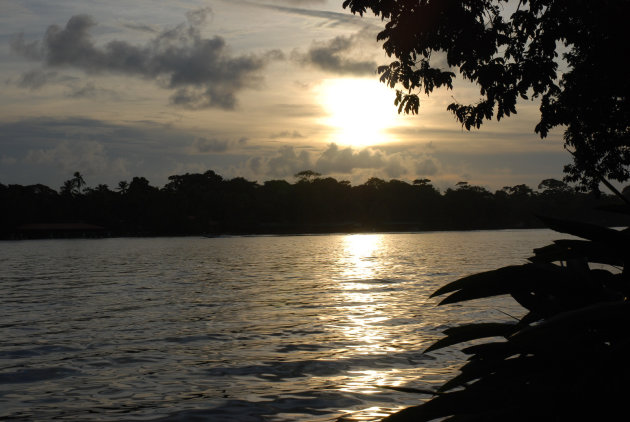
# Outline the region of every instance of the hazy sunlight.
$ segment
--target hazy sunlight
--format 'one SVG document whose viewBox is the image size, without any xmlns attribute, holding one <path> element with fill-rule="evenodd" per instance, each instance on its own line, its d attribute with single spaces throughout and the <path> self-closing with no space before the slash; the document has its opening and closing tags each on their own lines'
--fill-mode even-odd
<svg viewBox="0 0 630 422">
<path fill-rule="evenodd" d="M 329 114 L 323 123 L 335 129 L 332 141 L 340 145 L 347 145 L 359 147 L 391 142 L 390 138 L 386 135 L 385 130 L 393 126 L 397 118 L 397 113 L 393 103 L 395 96 L 395 92 L 374 79 L 332 79 L 323 81 L 319 94 L 319 100 Z"/>
</svg>

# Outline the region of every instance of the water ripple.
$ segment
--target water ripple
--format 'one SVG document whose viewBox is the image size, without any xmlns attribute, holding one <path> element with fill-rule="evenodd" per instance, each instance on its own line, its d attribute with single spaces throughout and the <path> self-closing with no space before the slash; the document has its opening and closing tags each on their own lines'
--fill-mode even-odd
<svg viewBox="0 0 630 422">
<path fill-rule="evenodd" d="M 2 319 L 0 330 L 0 419 L 107 421 L 133 420 L 286 421 L 365 421 L 376 420 L 416 400 L 408 395 L 379 387 L 407 385 L 434 389 L 455 371 L 462 359 L 460 353 L 444 349 L 427 356 L 421 353 L 446 327 L 469 321 L 507 318 L 501 311 L 518 312 L 510 302 L 498 300 L 461 307 L 435 307 L 436 301 L 428 297 L 436 288 L 461 275 L 523 261 L 531 249 L 546 244 L 553 236 L 547 231 L 250 237 L 71 240 L 3 242 L 0 254 L 4 269 L 0 277 Z"/>
</svg>

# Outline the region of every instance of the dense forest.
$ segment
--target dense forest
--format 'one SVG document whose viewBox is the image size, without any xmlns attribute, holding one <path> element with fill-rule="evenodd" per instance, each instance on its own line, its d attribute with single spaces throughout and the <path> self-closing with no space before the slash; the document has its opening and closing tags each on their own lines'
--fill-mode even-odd
<svg viewBox="0 0 630 422">
<path fill-rule="evenodd" d="M 535 190 L 526 185 L 508 186 L 493 193 L 485 188 L 462 182 L 441 192 L 432 185 L 430 179 L 420 179 L 410 182 L 372 178 L 357 186 L 306 170 L 296 174 L 296 183 L 290 183 L 284 180 L 270 180 L 261 184 L 240 177 L 225 179 L 210 169 L 202 174 L 173 175 L 163 188 L 154 187 L 145 177 L 135 177 L 129 182 L 121 181 L 114 190 L 103 184 L 89 188 L 78 171 L 58 191 L 41 184 L 25 186 L 0 184 L 1 221 L 0 236 L 5 239 L 77 236 L 132 236 L 252 234 L 443 230 L 523 228 L 543 227 L 537 216 L 571 215 L 576 219 L 610 225 L 620 225 L 628 222 L 597 210 L 601 206 L 619 201 L 609 196 L 578 192 L 560 180 L 544 179 Z"/>
</svg>

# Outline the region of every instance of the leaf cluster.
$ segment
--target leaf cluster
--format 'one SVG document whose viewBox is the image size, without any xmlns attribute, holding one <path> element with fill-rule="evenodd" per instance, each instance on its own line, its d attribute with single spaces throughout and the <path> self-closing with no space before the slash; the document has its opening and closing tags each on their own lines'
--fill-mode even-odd
<svg viewBox="0 0 630 422">
<path fill-rule="evenodd" d="M 630 150 L 629 102 L 630 82 L 618 65 L 618 58 L 627 57 L 630 50 L 630 28 L 626 22 L 630 12 L 629 0 L 521 0 L 517 2 L 505 0 L 457 0 L 441 1 L 419 0 L 345 0 L 342 5 L 353 13 L 362 15 L 369 10 L 386 21 L 385 27 L 377 36 L 387 54 L 395 59 L 388 65 L 379 67 L 381 81 L 398 89 L 396 103 L 399 112 L 417 114 L 420 106 L 419 93 L 429 94 L 436 88 L 445 87 L 452 90 L 456 73 L 479 86 L 480 100 L 470 104 L 454 102 L 446 107 L 466 129 L 479 128 L 487 119 L 507 117 L 516 113 L 518 100 L 540 99 L 540 117 L 534 130 L 543 138 L 555 127 L 564 127 L 565 146 L 573 152 L 574 162 L 565 168 L 568 180 L 577 181 L 592 188 L 598 184 L 598 173 L 609 179 L 624 181 L 629 178 Z"/>
<path fill-rule="evenodd" d="M 506 267 L 461 278 L 438 289 L 431 297 L 445 296 L 440 305 L 450 304 L 508 294 L 527 311 L 518 321 L 467 324 L 446 329 L 444 337 L 428 348 L 426 352 L 473 341 L 461 350 L 469 356 L 459 374 L 442 385 L 433 398 L 423 404 L 405 409 L 385 419 L 389 421 L 427 421 L 442 417 L 449 421 L 541 420 L 605 420 L 625 413 L 625 401 L 629 392 L 630 372 L 628 361 L 630 350 L 630 277 L 627 270 L 630 258 L 630 233 L 628 229 L 619 231 L 595 225 L 561 219 L 542 218 L 551 229 L 583 239 L 560 240 L 534 251 L 529 263 Z M 619 212 L 629 212 L 625 205 L 610 209 Z"/>
</svg>

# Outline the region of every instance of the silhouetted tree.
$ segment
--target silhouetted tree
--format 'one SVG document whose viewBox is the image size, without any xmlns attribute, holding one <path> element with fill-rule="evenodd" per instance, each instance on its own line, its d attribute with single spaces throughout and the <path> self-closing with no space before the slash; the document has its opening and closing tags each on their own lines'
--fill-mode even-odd
<svg viewBox="0 0 630 422">
<path fill-rule="evenodd" d="M 222 186 L 223 178 L 210 169 L 202 174 L 189 174 L 168 176 L 169 183 L 164 186 L 163 191 L 169 196 L 169 218 L 179 222 L 181 229 L 186 232 L 196 232 L 208 230 L 210 225 L 222 215 L 219 204 L 223 190 Z"/>
<path fill-rule="evenodd" d="M 84 192 L 85 197 L 83 202 L 84 212 L 80 219 L 88 222 L 106 227 L 111 227 L 115 225 L 120 218 L 120 213 L 117 193 L 110 190 L 106 184 L 100 184 L 93 188 L 87 188 Z"/>
<path fill-rule="evenodd" d="M 422 178 L 420 179 L 416 179 L 413 181 L 413 185 L 418 186 L 427 186 L 430 184 L 431 180 L 426 178 Z"/>
<path fill-rule="evenodd" d="M 296 204 L 293 186 L 285 180 L 272 180 L 264 182 L 261 188 L 257 191 L 258 197 L 257 203 L 260 220 L 266 223 L 282 223 L 286 224 L 290 222 L 294 222 L 296 213 Z"/>
<path fill-rule="evenodd" d="M 571 187 L 564 182 L 556 179 L 548 178 L 550 179 L 545 179 L 539 183 L 538 188 L 542 194 L 549 195 L 553 195 L 566 194 L 572 192 Z"/>
<path fill-rule="evenodd" d="M 85 182 L 83 176 L 78 171 L 73 174 L 73 178 L 72 181 L 76 190 L 77 193 L 81 193 L 85 184 Z"/>
<path fill-rule="evenodd" d="M 168 222 L 160 213 L 162 206 L 160 201 L 158 188 L 151 186 L 148 180 L 143 177 L 134 177 L 129 184 L 127 192 L 124 196 L 123 201 L 123 205 L 126 211 L 126 229 L 131 230 L 137 234 L 147 234 L 155 230 L 168 232 Z"/>
<path fill-rule="evenodd" d="M 592 189 L 597 189 L 600 176 L 621 181 L 629 179 L 630 149 L 630 100 L 630 81 L 610 59 L 630 56 L 630 26 L 626 23 L 630 12 L 630 2 L 626 0 L 522 0 L 514 3 L 507 0 L 453 1 L 406 0 L 344 0 L 343 7 L 361 15 L 370 10 L 387 21 L 385 29 L 377 35 L 386 53 L 396 59 L 388 65 L 379 67 L 382 81 L 393 87 L 398 87 L 396 103 L 400 112 L 417 113 L 420 105 L 418 92 L 429 94 L 437 87 L 453 88 L 454 71 L 479 86 L 481 99 L 475 104 L 451 103 L 448 108 L 466 129 L 479 128 L 485 119 L 500 118 L 515 113 L 518 99 L 541 98 L 541 118 L 534 130 L 544 138 L 553 127 L 564 127 L 565 146 L 573 153 L 573 164 L 564 167 L 569 181 L 577 181 Z"/>
<path fill-rule="evenodd" d="M 442 197 L 437 189 L 430 183 L 430 179 L 418 179 L 413 181 L 414 187 L 414 195 L 416 199 L 413 204 L 419 223 L 419 228 L 424 230 L 434 228 L 444 228 L 443 223 Z"/>
<path fill-rule="evenodd" d="M 305 170 L 299 172 L 294 175 L 298 180 L 300 182 L 309 182 L 321 176 L 321 174 L 317 172 L 310 170 Z"/>
<path fill-rule="evenodd" d="M 81 194 L 85 185 L 85 182 L 82 175 L 78 172 L 74 172 L 72 179 L 66 180 L 60 189 L 61 194 L 66 196 L 70 196 L 77 195 Z"/>
<path fill-rule="evenodd" d="M 519 197 L 529 197 L 533 195 L 534 193 L 532 189 L 528 186 L 524 184 L 521 184 L 510 187 L 507 187 L 507 192 L 508 192 L 510 196 Z"/>
<path fill-rule="evenodd" d="M 223 219 L 230 222 L 232 224 L 242 226 L 238 229 L 248 231 L 243 224 L 249 225 L 253 224 L 256 218 L 256 206 L 255 202 L 256 196 L 256 191 L 259 186 L 256 181 L 249 181 L 242 177 L 237 177 L 224 182 L 223 200 Z"/>
<path fill-rule="evenodd" d="M 117 188 L 116 188 L 122 195 L 126 194 L 129 186 L 129 184 L 128 182 L 123 180 L 119 182 Z"/>
<path fill-rule="evenodd" d="M 484 228 L 496 228 L 496 222 L 487 217 L 494 214 L 493 209 L 494 203 L 492 193 L 482 187 L 468 184 L 467 182 L 458 182 L 455 189 L 447 189 L 444 195 L 445 208 L 447 215 L 451 217 L 450 225 L 459 229 Z"/>
<path fill-rule="evenodd" d="M 69 179 L 71 180 L 66 180 L 60 188 L 60 193 L 65 196 L 70 196 L 74 194 L 75 187 L 74 186 L 73 180 Z"/>
</svg>

